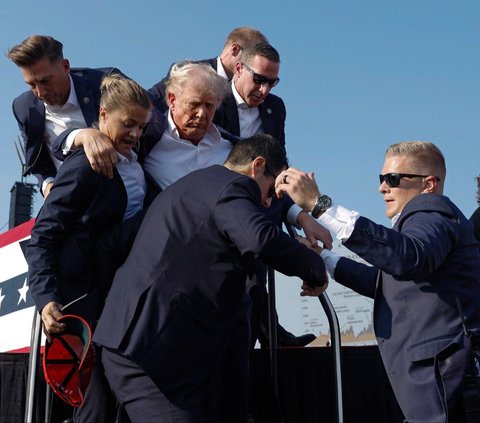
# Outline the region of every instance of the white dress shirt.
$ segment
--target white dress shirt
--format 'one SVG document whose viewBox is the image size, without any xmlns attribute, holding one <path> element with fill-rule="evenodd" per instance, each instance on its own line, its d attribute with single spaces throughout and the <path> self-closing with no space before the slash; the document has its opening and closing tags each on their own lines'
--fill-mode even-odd
<svg viewBox="0 0 480 423">
<path fill-rule="evenodd" d="M 221 61 L 220 56 L 218 56 L 217 59 L 217 74 L 222 77 L 228 80 L 229 79 L 224 69 L 223 65 Z"/>
<path fill-rule="evenodd" d="M 232 148 L 232 144 L 228 141 L 222 138 L 220 133 L 216 127 L 212 124 L 208 129 L 205 135 L 200 142 L 196 145 L 187 140 L 180 138 L 178 131 L 172 118 L 170 112 L 168 112 L 168 126 L 159 142 L 153 148 L 146 158 L 144 164 L 144 168 L 160 186 L 163 189 L 187 174 L 195 170 L 203 168 L 216 164 L 223 164 Z"/>
<path fill-rule="evenodd" d="M 262 132 L 262 124 L 260 114 L 258 107 L 249 107 L 248 105 L 240 95 L 236 89 L 235 85 L 232 79 L 231 87 L 233 95 L 236 101 L 239 119 L 240 137 L 246 138 Z"/>
<path fill-rule="evenodd" d="M 333 205 L 323 213 L 317 220 L 332 233 L 338 240 L 345 241 L 350 237 L 354 229 L 356 222 L 360 216 L 358 212 L 346 208 L 340 205 Z M 323 249 L 320 255 L 324 261 L 327 271 L 332 278 L 334 275 L 336 266 L 341 256 L 327 249 Z"/>
<path fill-rule="evenodd" d="M 136 152 L 130 151 L 129 157 L 118 154 L 119 159 L 116 165 L 116 167 L 121 177 L 127 193 L 127 206 L 124 215 L 123 221 L 133 216 L 143 209 L 144 200 L 147 188 L 147 185 L 143 170 L 141 166 L 138 162 Z"/>
<path fill-rule="evenodd" d="M 61 106 L 52 106 L 44 103 L 45 109 L 45 125 L 44 140 L 48 148 L 48 151 L 57 171 L 61 165 L 63 163 L 55 157 L 52 152 L 52 147 L 56 137 L 69 128 L 86 128 L 86 122 L 79 104 L 72 78 L 69 75 L 70 81 L 70 93 L 66 103 Z M 42 193 L 45 186 L 51 182 L 53 182 L 53 178 L 47 178 L 42 185 Z"/>
</svg>

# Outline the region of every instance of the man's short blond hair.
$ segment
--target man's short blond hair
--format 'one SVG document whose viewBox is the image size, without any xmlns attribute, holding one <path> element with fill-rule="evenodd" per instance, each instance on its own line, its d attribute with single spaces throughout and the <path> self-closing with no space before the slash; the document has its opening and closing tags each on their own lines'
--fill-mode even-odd
<svg viewBox="0 0 480 423">
<path fill-rule="evenodd" d="M 405 141 L 390 145 L 385 154 L 385 157 L 400 156 L 408 156 L 416 164 L 418 168 L 417 172 L 423 172 L 424 174 L 437 176 L 444 182 L 446 175 L 446 168 L 445 159 L 439 148 L 434 143 L 423 141 Z"/>
</svg>

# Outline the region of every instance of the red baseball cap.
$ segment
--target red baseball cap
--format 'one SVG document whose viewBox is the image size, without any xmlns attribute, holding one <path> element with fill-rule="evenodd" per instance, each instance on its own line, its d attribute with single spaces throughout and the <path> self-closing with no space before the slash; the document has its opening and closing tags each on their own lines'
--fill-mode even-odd
<svg viewBox="0 0 480 423">
<path fill-rule="evenodd" d="M 45 378 L 47 382 L 58 396 L 67 403 L 76 407 L 80 407 L 83 403 L 85 392 L 89 382 L 92 370 L 96 362 L 95 350 L 91 344 L 92 338 L 92 333 L 89 324 L 81 317 L 74 315 L 65 315 L 58 319 L 59 322 L 65 323 L 65 330 L 57 334 L 51 334 L 52 339 L 52 343 L 46 342 L 45 351 L 43 358 L 43 366 Z"/>
</svg>

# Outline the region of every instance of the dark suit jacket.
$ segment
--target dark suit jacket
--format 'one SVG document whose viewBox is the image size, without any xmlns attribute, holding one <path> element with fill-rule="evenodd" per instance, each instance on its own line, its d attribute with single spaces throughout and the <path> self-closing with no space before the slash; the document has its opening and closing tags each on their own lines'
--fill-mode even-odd
<svg viewBox="0 0 480 423">
<path fill-rule="evenodd" d="M 258 106 L 262 124 L 262 129 L 264 133 L 271 135 L 275 138 L 285 147 L 285 131 L 286 109 L 283 100 L 279 97 L 272 94 L 268 94 L 264 102 Z M 238 110 L 236 102 L 230 87 L 226 95 L 216 112 L 213 122 L 234 135 L 239 136 L 240 132 Z"/>
<path fill-rule="evenodd" d="M 316 285 L 325 283 L 324 262 L 309 249 L 290 238 L 268 219 L 260 209 L 260 190 L 255 181 L 218 165 L 190 173 L 165 189 L 151 205 L 145 217 L 127 261 L 117 272 L 95 334 L 95 342 L 124 354 L 141 366 L 170 400 L 184 408 L 202 401 L 207 385 L 215 373 L 228 340 L 230 331 L 245 291 L 245 280 L 253 259 L 257 256 L 276 269 L 288 275 L 295 275 Z"/>
<path fill-rule="evenodd" d="M 401 408 L 408 421 L 423 422 L 446 422 L 447 410 L 452 411 L 460 392 L 471 347 L 469 339 L 464 335 L 456 297 L 460 300 L 468 328 L 477 334 L 480 330 L 480 258 L 478 244 L 474 238 L 471 224 L 447 197 L 431 194 L 423 194 L 414 198 L 406 205 L 393 229 L 388 229 L 362 217 L 357 220 L 353 233 L 344 245 L 375 267 L 369 267 L 346 258 L 340 258 L 335 271 L 335 280 L 355 290 L 361 294 L 374 298 L 374 326 L 380 352 L 391 383 Z M 381 278 L 377 281 L 378 270 Z"/>
<path fill-rule="evenodd" d="M 45 121 L 45 108 L 43 102 L 36 97 L 31 91 L 26 91 L 13 101 L 13 113 L 17 121 L 24 142 L 26 154 L 26 165 L 25 174 L 34 174 L 37 178 L 40 186 L 47 177 L 55 177 L 56 170 L 44 143 Z M 90 69 L 86 68 L 72 68 L 70 73 L 72 77 L 79 104 L 85 119 L 87 126 L 89 126 L 98 119 L 100 92 L 100 81 L 105 74 L 114 73 L 120 73 L 119 69 L 111 68 Z M 60 134 L 55 144 L 58 145 L 65 138 L 64 134 Z"/>
<path fill-rule="evenodd" d="M 480 242 L 480 207 L 478 207 L 474 212 L 470 218 L 474 226 L 474 231 L 476 239 Z"/>
<path fill-rule="evenodd" d="M 83 150 L 77 150 L 66 158 L 58 173 L 53 187 L 38 215 L 27 249 L 26 257 L 29 267 L 28 274 L 30 291 L 39 311 L 50 301 L 55 301 L 64 305 L 88 292 L 87 298 L 72 306 L 69 312 L 77 313 L 91 321 L 98 318 L 108 286 L 103 286 L 107 281 L 99 280 L 99 274 L 102 261 L 110 258 L 104 257 L 98 261 L 98 240 L 117 223 L 122 222 L 127 202 L 127 194 L 121 178 L 115 168 L 113 180 L 106 178 L 92 170 Z"/>
</svg>

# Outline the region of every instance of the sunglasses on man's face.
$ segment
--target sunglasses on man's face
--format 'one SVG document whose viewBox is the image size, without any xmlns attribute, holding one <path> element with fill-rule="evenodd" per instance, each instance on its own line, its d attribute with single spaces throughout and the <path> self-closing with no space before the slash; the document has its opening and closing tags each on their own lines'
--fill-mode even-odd
<svg viewBox="0 0 480 423">
<path fill-rule="evenodd" d="M 275 87 L 278 83 L 280 80 L 278 77 L 274 79 L 271 79 L 264 76 L 255 72 L 249 67 L 244 63 L 241 63 L 252 76 L 254 83 L 262 86 L 267 85 L 271 88 Z"/>
<path fill-rule="evenodd" d="M 390 187 L 398 187 L 402 178 L 414 178 L 418 177 L 422 178 L 426 178 L 431 175 L 420 175 L 416 174 L 398 173 L 389 173 L 382 175 L 381 173 L 379 176 L 380 184 L 381 184 L 385 181 L 386 184 Z M 436 177 L 435 176 L 435 180 L 440 181 L 440 178 Z"/>
</svg>

